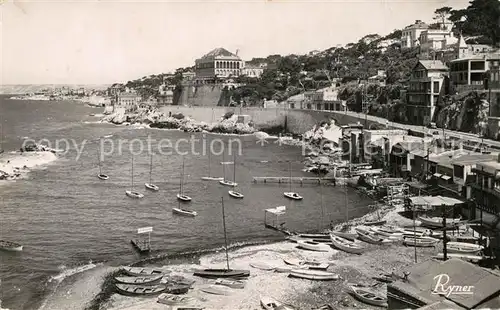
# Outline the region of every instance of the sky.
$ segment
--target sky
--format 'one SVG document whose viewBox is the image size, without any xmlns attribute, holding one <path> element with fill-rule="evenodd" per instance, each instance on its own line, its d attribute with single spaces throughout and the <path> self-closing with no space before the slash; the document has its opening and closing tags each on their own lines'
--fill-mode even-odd
<svg viewBox="0 0 500 310">
<path fill-rule="evenodd" d="M 457 9 L 466 7 L 469 0 L 332 0 L 315 1 L 263 0 L 217 1 L 213 0 L 193 1 L 92 1 L 88 0 L 70 1 L 28 1 L 0 0 L 0 54 L 1 84 L 107 84 L 126 81 L 148 75 L 168 72 L 179 68 L 193 65 L 195 59 L 218 47 L 223 47 L 232 52 L 238 51 L 243 60 L 275 54 L 304 54 L 313 50 L 320 50 L 357 41 L 365 35 L 375 33 L 384 35 L 413 23 L 417 18 L 431 23 L 435 8 L 447 6 Z"/>
</svg>

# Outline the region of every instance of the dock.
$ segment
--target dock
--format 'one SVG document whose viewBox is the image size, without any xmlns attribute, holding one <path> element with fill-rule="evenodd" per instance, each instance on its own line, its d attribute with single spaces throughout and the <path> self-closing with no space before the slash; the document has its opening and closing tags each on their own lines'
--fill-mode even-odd
<svg viewBox="0 0 500 310">
<path fill-rule="evenodd" d="M 253 177 L 252 180 L 255 183 L 290 183 L 290 180 L 292 183 L 305 184 L 320 184 L 320 182 L 334 182 L 335 178 L 331 177 L 332 178 L 307 177 L 291 177 L 293 178 L 287 177 Z"/>
<path fill-rule="evenodd" d="M 150 252 L 151 250 L 150 244 L 148 240 L 136 238 L 131 240 L 131 243 L 134 247 L 139 253 L 143 253 Z"/>
</svg>

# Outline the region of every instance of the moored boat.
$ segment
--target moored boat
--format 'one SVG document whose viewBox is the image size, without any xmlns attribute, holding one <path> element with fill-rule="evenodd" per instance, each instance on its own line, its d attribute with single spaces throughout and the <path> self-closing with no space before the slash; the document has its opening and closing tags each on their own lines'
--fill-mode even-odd
<svg viewBox="0 0 500 310">
<path fill-rule="evenodd" d="M 138 267 L 133 267 L 123 266 L 125 267 L 121 267 L 121 270 L 125 272 L 127 274 L 133 276 L 155 276 L 162 275 L 172 272 L 169 270 L 165 270 L 152 268 Z"/>
<path fill-rule="evenodd" d="M 196 211 L 188 210 L 181 208 L 172 208 L 172 212 L 175 214 L 181 215 L 184 216 L 194 217 L 198 214 L 197 213 Z"/>
<path fill-rule="evenodd" d="M 347 253 L 360 254 L 364 251 L 364 249 L 361 245 L 357 243 L 331 234 L 331 239 L 333 246 L 339 249 L 340 250 L 347 252 Z"/>
<path fill-rule="evenodd" d="M 158 294 L 164 291 L 165 291 L 166 287 L 162 285 L 145 286 L 141 285 L 123 284 L 115 284 L 116 288 L 117 288 L 119 293 L 127 295 L 153 295 Z"/>
<path fill-rule="evenodd" d="M 472 255 L 476 254 L 483 250 L 484 248 L 483 246 L 475 244 L 462 242 L 447 242 L 447 251 L 450 253 L 456 253 Z"/>
<path fill-rule="evenodd" d="M 182 163 L 182 172 L 180 178 L 180 185 L 179 192 L 176 196 L 178 200 L 184 202 L 188 202 L 192 200 L 191 197 L 188 196 L 184 194 L 184 185 L 183 187 L 184 179 L 184 168 L 185 164 L 184 162 L 184 158 L 183 156 Z"/>
<path fill-rule="evenodd" d="M 179 193 L 176 196 L 178 200 L 185 202 L 188 202 L 192 200 L 193 199 L 189 196 Z"/>
<path fill-rule="evenodd" d="M 225 286 L 232 288 L 239 289 L 243 289 L 245 286 L 245 282 L 240 280 L 235 280 L 221 279 L 217 279 L 215 282 L 216 285 L 220 285 Z"/>
<path fill-rule="evenodd" d="M 236 191 L 231 191 L 232 190 L 228 191 L 228 192 L 231 197 L 239 199 L 244 198 L 244 195 Z"/>
<path fill-rule="evenodd" d="M 145 188 L 153 191 L 159 191 L 159 187 L 157 185 L 150 183 L 145 183 Z"/>
<path fill-rule="evenodd" d="M 332 249 L 326 244 L 317 242 L 309 240 L 298 240 L 297 243 L 299 248 L 310 250 L 313 251 L 328 252 Z"/>
<path fill-rule="evenodd" d="M 213 177 L 208 176 L 204 177 L 201 177 L 201 180 L 208 181 L 219 181 L 223 180 L 223 177 Z"/>
<path fill-rule="evenodd" d="M 102 180 L 108 180 L 109 178 L 109 176 L 105 174 L 98 174 L 97 177 Z"/>
<path fill-rule="evenodd" d="M 156 276 L 136 277 L 127 276 L 123 277 L 115 277 L 115 280 L 120 283 L 127 284 L 136 284 L 134 285 L 145 284 L 153 283 L 159 281 L 160 281 L 163 276 L 164 275 L 160 275 Z"/>
<path fill-rule="evenodd" d="M 22 245 L 18 243 L 4 240 L 0 240 L 0 250 L 11 251 L 18 252 L 23 250 L 23 245 Z"/>
<path fill-rule="evenodd" d="M 127 196 L 132 198 L 136 198 L 139 199 L 144 197 L 144 194 L 134 191 L 128 190 L 126 191 L 125 191 Z"/>
<path fill-rule="evenodd" d="M 299 193 L 293 192 L 284 192 L 284 196 L 291 199 L 297 200 L 301 200 L 304 198 L 298 194 Z"/>
<path fill-rule="evenodd" d="M 152 176 L 153 158 L 153 154 L 151 154 L 150 159 L 150 164 L 149 179 L 149 183 L 145 183 L 146 190 L 147 189 L 153 191 L 158 191 L 159 189 L 160 188 L 156 185 L 152 183 Z"/>
<path fill-rule="evenodd" d="M 221 185 L 234 187 L 238 185 L 238 184 L 232 181 L 228 180 L 220 180 L 219 182 Z"/>
<path fill-rule="evenodd" d="M 377 306 L 386 307 L 387 305 L 387 298 L 381 294 L 379 293 L 364 287 L 359 287 L 351 286 L 350 289 L 351 289 L 354 296 L 359 300 L 363 302 L 368 304 Z"/>
<path fill-rule="evenodd" d="M 290 272 L 289 276 L 294 277 L 312 280 L 320 280 L 327 281 L 332 280 L 336 280 L 340 277 L 336 274 L 324 271 L 317 270 L 303 269 L 292 269 Z"/>
</svg>

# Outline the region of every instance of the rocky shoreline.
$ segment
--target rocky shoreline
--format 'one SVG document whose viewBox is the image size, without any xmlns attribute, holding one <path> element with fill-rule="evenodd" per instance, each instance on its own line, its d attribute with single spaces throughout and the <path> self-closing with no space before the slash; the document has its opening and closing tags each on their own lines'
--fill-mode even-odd
<svg viewBox="0 0 500 310">
<path fill-rule="evenodd" d="M 0 181 L 6 181 L 15 180 L 21 178 L 29 172 L 31 168 L 49 163 L 57 159 L 57 150 L 52 149 L 42 145 L 32 144 L 21 148 L 19 152 L 4 153 L 0 158 Z"/>
</svg>

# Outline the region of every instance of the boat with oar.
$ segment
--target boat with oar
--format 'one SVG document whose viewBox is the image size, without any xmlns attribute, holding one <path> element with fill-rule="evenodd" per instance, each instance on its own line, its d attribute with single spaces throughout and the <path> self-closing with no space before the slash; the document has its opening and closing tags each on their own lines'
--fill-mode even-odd
<svg viewBox="0 0 500 310">
<path fill-rule="evenodd" d="M 346 239 L 331 234 L 331 241 L 334 247 L 345 252 L 350 253 L 357 254 L 361 254 L 365 249 L 357 242 L 350 241 Z"/>
<path fill-rule="evenodd" d="M 223 226 L 224 234 L 225 248 L 227 269 L 213 268 L 209 268 L 195 271 L 194 274 L 196 276 L 208 278 L 244 278 L 250 275 L 250 270 L 239 270 L 231 269 L 229 265 L 229 261 L 228 248 L 226 227 L 225 216 L 224 199 L 225 198 L 221 197 L 222 212 Z"/>
<path fill-rule="evenodd" d="M 176 196 L 178 200 L 184 202 L 188 202 L 192 200 L 192 198 L 188 196 L 183 193 L 184 187 L 184 169 L 185 165 L 184 162 L 184 158 L 183 156 L 182 168 L 182 172 L 180 178 L 180 185 L 179 192 Z"/>
<path fill-rule="evenodd" d="M 483 250 L 484 250 L 484 246 L 479 245 L 470 243 L 460 242 L 447 242 L 447 251 L 450 253 L 457 253 L 461 254 L 474 255 L 478 253 Z"/>
<path fill-rule="evenodd" d="M 294 310 L 296 309 L 292 307 L 284 304 L 272 298 L 266 296 L 262 296 L 260 300 L 260 303 L 263 309 L 268 310 Z"/>
<path fill-rule="evenodd" d="M 368 304 L 383 307 L 387 307 L 387 297 L 384 296 L 380 293 L 374 291 L 370 289 L 363 287 L 359 287 L 351 286 L 350 288 L 354 296 L 354 297 L 363 302 Z"/>
<path fill-rule="evenodd" d="M 328 281 L 335 280 L 339 279 L 339 275 L 332 273 L 324 271 L 319 270 L 303 269 L 292 269 L 289 274 L 289 277 L 303 278 L 304 279 L 315 280 Z"/>
<path fill-rule="evenodd" d="M 162 275 L 172 272 L 169 270 L 165 270 L 152 268 L 140 267 L 133 267 L 123 266 L 125 267 L 121 267 L 121 270 L 127 274 L 131 276 L 155 276 Z"/>
<path fill-rule="evenodd" d="M 326 244 L 317 242 L 310 240 L 299 240 L 298 242 L 297 240 L 298 247 L 304 249 L 313 251 L 328 252 L 331 250 L 330 246 Z"/>
<path fill-rule="evenodd" d="M 289 162 L 289 192 L 284 192 L 284 196 L 290 199 L 297 200 L 301 200 L 304 198 L 295 192 L 292 192 L 292 177 L 291 162 Z"/>
<path fill-rule="evenodd" d="M 0 250 L 18 252 L 23 250 L 23 245 L 22 245 L 18 243 L 4 240 L 0 240 Z"/>
<path fill-rule="evenodd" d="M 208 176 L 201 177 L 201 180 L 208 181 L 220 181 L 224 179 L 223 177 L 216 177 L 211 175 L 211 152 L 209 149 L 208 156 Z M 211 145 L 210 143 L 209 145 Z"/>
<path fill-rule="evenodd" d="M 109 176 L 103 173 L 102 173 L 101 156 L 101 149 L 99 148 L 98 156 L 98 160 L 99 174 L 97 176 L 99 179 L 104 180 L 108 180 L 109 178 Z M 101 146 L 101 143 L 100 144 Z"/>
<path fill-rule="evenodd" d="M 119 277 L 115 277 L 115 280 L 120 283 L 127 284 L 133 284 L 137 285 L 142 284 L 148 284 L 160 281 L 162 279 L 163 275 L 160 275 L 156 276 L 147 276 L 135 277 L 129 276 Z"/>
<path fill-rule="evenodd" d="M 159 189 L 160 188 L 156 185 L 152 183 L 152 174 L 153 160 L 153 156 L 151 153 L 150 160 L 150 164 L 149 179 L 149 183 L 145 183 L 145 185 L 146 189 L 154 191 L 158 191 Z"/>
<path fill-rule="evenodd" d="M 157 301 L 159 303 L 168 305 L 173 306 L 177 306 L 186 304 L 192 301 L 192 298 L 190 297 L 175 295 L 174 294 L 162 293 L 162 294 L 158 296 Z M 179 309 L 181 308 L 177 308 L 175 309 Z"/>
<path fill-rule="evenodd" d="M 437 217 L 429 217 L 419 216 L 418 218 L 422 225 L 423 226 L 434 228 L 443 228 L 443 218 Z M 449 228 L 453 227 L 460 223 L 461 219 L 462 218 L 447 218 L 446 221 L 446 227 Z"/>
<path fill-rule="evenodd" d="M 235 163 L 233 162 L 226 162 L 225 161 L 221 162 L 221 164 L 223 167 L 223 179 L 219 181 L 220 184 L 226 186 L 234 187 L 238 185 L 238 184 L 232 181 L 226 179 L 226 165 L 231 165 Z M 223 158 L 225 155 L 225 153 L 223 153 Z"/>
<path fill-rule="evenodd" d="M 296 258 L 290 257 L 286 257 L 288 258 L 284 258 L 284 262 L 288 265 L 295 266 L 302 268 L 308 269 L 325 270 L 329 267 L 330 263 L 325 263 L 314 261 L 301 260 Z"/>
<path fill-rule="evenodd" d="M 132 156 L 131 167 L 131 189 L 126 191 L 126 195 L 129 197 L 139 199 L 144 197 L 144 194 L 140 193 L 141 192 L 134 191 L 134 167 L 134 161 Z"/>
<path fill-rule="evenodd" d="M 356 233 L 349 233 L 337 231 L 331 231 L 331 234 L 354 242 L 358 238 L 358 234 Z"/>
<path fill-rule="evenodd" d="M 237 289 L 242 289 L 244 288 L 246 283 L 244 281 L 238 280 L 220 279 L 216 279 L 215 284 Z"/>
<path fill-rule="evenodd" d="M 115 286 L 120 294 L 131 295 L 152 295 L 159 294 L 166 290 L 166 287 L 163 285 L 156 285 L 148 286 L 140 285 L 124 284 L 120 284 L 116 283 Z"/>
<path fill-rule="evenodd" d="M 403 240 L 403 244 L 408 246 L 423 247 L 434 247 L 437 243 L 440 240 L 429 237 L 404 237 Z"/>
</svg>

